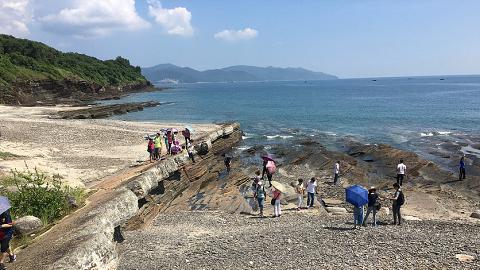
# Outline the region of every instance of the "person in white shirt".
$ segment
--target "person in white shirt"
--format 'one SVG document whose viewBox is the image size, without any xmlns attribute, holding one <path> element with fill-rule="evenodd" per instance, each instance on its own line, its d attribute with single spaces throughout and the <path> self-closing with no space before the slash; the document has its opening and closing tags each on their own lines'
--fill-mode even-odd
<svg viewBox="0 0 480 270">
<path fill-rule="evenodd" d="M 315 194 L 317 193 L 317 183 L 315 177 L 312 177 L 310 181 L 308 182 L 307 189 L 308 196 L 307 201 L 307 207 L 309 208 L 313 207 Z"/>
<path fill-rule="evenodd" d="M 337 184 L 339 177 L 340 165 L 340 161 L 337 161 L 334 166 L 334 185 L 338 185 Z"/>
<path fill-rule="evenodd" d="M 304 196 L 305 189 L 303 181 L 303 179 L 298 179 L 298 183 L 295 188 L 297 196 L 298 202 L 297 207 L 297 211 L 300 211 L 301 207 L 302 208 Z"/>
<path fill-rule="evenodd" d="M 397 166 L 397 184 L 401 186 L 402 186 L 404 177 L 405 177 L 406 173 L 406 166 L 403 162 L 403 159 L 400 159 L 400 163 Z"/>
</svg>

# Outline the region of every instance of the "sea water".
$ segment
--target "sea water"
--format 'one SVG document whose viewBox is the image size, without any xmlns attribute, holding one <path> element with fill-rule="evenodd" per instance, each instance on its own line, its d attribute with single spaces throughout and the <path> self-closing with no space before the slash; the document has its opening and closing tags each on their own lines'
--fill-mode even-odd
<svg viewBox="0 0 480 270">
<path fill-rule="evenodd" d="M 431 139 L 440 137 L 458 141 L 480 134 L 480 76 L 472 76 L 458 77 L 447 77 L 379 78 L 373 79 L 347 79 L 319 81 L 246 82 L 178 84 L 164 91 L 134 94 L 120 100 L 124 102 L 155 100 L 166 104 L 157 107 L 116 117 L 124 120 L 196 123 L 204 123 L 234 121 L 240 122 L 245 134 L 245 144 L 270 144 L 292 140 L 300 136 L 322 136 L 322 138 L 338 138 L 349 136 L 365 143 L 387 143 L 403 149 L 426 153 L 428 142 L 439 142 Z"/>
</svg>

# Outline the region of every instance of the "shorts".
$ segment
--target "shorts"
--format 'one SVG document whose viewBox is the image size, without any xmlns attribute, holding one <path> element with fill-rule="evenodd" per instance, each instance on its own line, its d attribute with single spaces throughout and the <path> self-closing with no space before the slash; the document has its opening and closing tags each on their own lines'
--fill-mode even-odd
<svg viewBox="0 0 480 270">
<path fill-rule="evenodd" d="M 9 247 L 9 243 L 11 239 L 11 237 L 5 237 L 4 239 L 0 241 L 1 249 L 0 247 L 0 252 L 2 253 L 6 253 L 10 246 Z"/>
</svg>

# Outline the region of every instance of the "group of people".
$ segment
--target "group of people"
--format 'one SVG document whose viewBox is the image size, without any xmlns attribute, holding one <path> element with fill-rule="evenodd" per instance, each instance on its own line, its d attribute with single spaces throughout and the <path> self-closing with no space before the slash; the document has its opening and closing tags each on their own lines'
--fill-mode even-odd
<svg viewBox="0 0 480 270">
<path fill-rule="evenodd" d="M 372 225 L 377 226 L 377 213 L 381 208 L 380 200 L 385 199 L 392 201 L 393 224 L 401 225 L 401 206 L 404 204 L 405 200 L 401 187 L 406 174 L 406 166 L 402 159 L 397 166 L 397 183 L 393 183 L 394 192 L 393 196 L 389 197 L 381 198 L 376 191 L 376 187 L 371 187 L 368 191 L 368 196 L 367 211 L 364 216 L 364 206 L 354 206 L 354 223 L 355 227 L 360 226 L 366 226 L 368 218 L 372 213 Z M 269 183 L 270 195 L 272 199 L 271 203 L 273 207 L 273 217 L 281 217 L 281 201 L 283 192 L 281 186 L 277 186 L 276 182 L 272 183 L 272 179 L 276 169 L 275 161 L 269 156 L 263 156 L 263 171 L 257 170 L 253 179 L 252 188 L 256 202 L 258 202 L 259 214 L 262 218 L 264 215 L 264 205 L 267 192 L 264 183 L 265 176 Z M 307 209 L 314 207 L 315 197 L 318 192 L 317 178 L 313 177 L 305 183 L 303 179 L 298 179 L 295 186 L 295 190 L 297 197 L 297 212 L 304 208 L 304 202 L 305 192 L 307 195 L 307 202 L 305 206 Z M 339 183 L 340 175 L 340 161 L 336 161 L 333 170 L 333 184 L 336 185 Z"/>
<path fill-rule="evenodd" d="M 176 137 L 179 131 L 173 128 L 169 128 L 156 133 L 156 135 L 146 137 L 148 141 L 147 147 L 147 151 L 149 154 L 149 159 L 151 163 L 155 161 L 161 160 L 163 144 L 165 144 L 165 148 L 168 155 L 172 155 L 177 154 L 182 152 L 183 150 L 179 142 Z M 187 127 L 182 131 L 182 134 L 185 139 L 185 143 L 184 147 L 187 151 L 187 152 L 193 163 L 195 163 L 193 152 L 193 141 L 191 138 L 191 128 Z"/>
<path fill-rule="evenodd" d="M 354 229 L 358 226 L 366 226 L 368 218 L 372 212 L 372 226 L 377 226 L 377 220 L 376 216 L 377 212 L 381 209 L 381 204 L 380 200 L 385 199 L 392 201 L 393 225 L 401 225 L 401 208 L 405 201 L 405 198 L 400 185 L 394 182 L 393 187 L 395 190 L 393 196 L 388 196 L 384 198 L 381 198 L 377 192 L 375 187 L 371 187 L 368 191 L 368 196 L 367 211 L 364 216 L 364 206 L 354 206 Z"/>
</svg>

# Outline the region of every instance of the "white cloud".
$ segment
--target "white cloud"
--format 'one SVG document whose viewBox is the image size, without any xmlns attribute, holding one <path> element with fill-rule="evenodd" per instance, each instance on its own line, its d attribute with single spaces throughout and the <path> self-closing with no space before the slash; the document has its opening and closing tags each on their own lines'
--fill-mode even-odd
<svg viewBox="0 0 480 270">
<path fill-rule="evenodd" d="M 254 29 L 250 28 L 246 28 L 242 30 L 224 30 L 214 34 L 214 38 L 226 41 L 233 42 L 241 40 L 248 40 L 256 38 L 258 35 L 258 31 Z"/>
<path fill-rule="evenodd" d="M 71 7 L 64 8 L 57 13 L 48 15 L 39 19 L 40 22 L 45 29 L 52 32 L 63 34 L 68 34 L 79 37 L 90 37 L 103 36 L 117 30 L 137 30 L 149 27 L 150 24 L 138 15 L 135 6 L 135 0 L 75 0 Z"/>
<path fill-rule="evenodd" d="M 29 33 L 28 24 L 32 18 L 29 7 L 30 1 L 28 0 L 0 0 L 0 33 L 13 35 L 20 36 L 24 36 Z"/>
<path fill-rule="evenodd" d="M 170 9 L 163 8 L 158 0 L 148 0 L 148 7 L 150 16 L 152 16 L 158 24 L 159 24 L 166 30 L 168 34 L 174 35 L 185 36 L 192 36 L 194 31 L 191 24 L 191 20 L 192 16 L 190 11 L 183 7 L 177 7 Z"/>
</svg>

